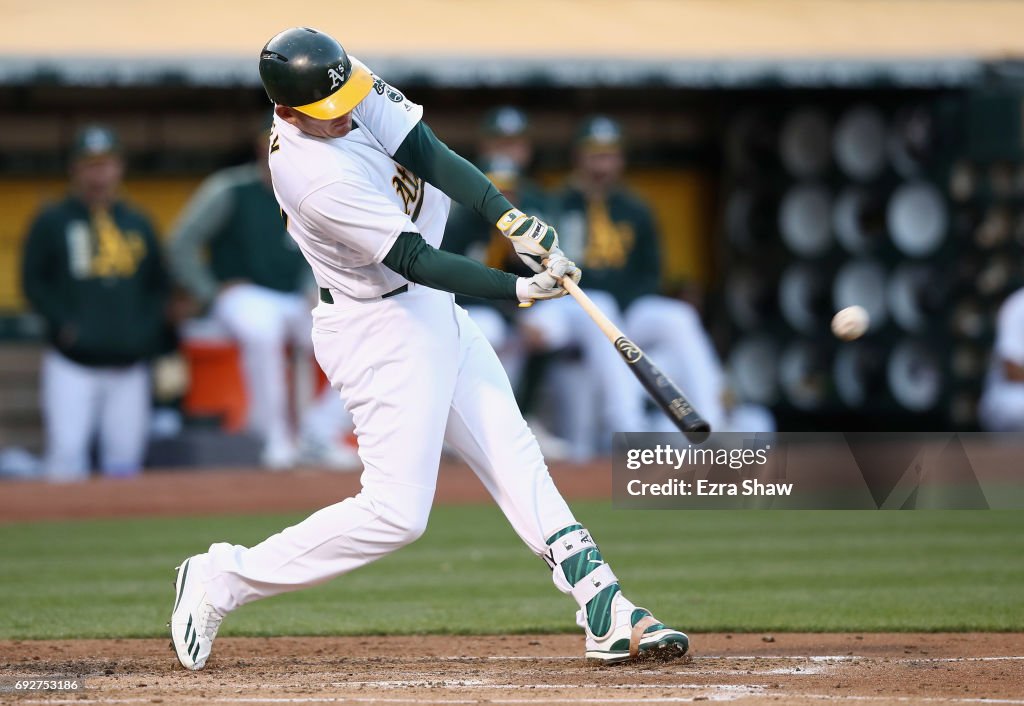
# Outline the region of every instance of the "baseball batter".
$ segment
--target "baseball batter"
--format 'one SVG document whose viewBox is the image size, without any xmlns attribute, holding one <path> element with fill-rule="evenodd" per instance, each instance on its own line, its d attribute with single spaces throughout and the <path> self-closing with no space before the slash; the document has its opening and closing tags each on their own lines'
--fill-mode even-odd
<svg viewBox="0 0 1024 706">
<path fill-rule="evenodd" d="M 442 144 L 422 120 L 422 108 L 373 74 L 328 35 L 308 28 L 291 28 L 271 38 L 260 55 L 260 74 L 276 114 L 269 155 L 274 189 L 289 231 L 309 263 L 320 288 L 320 303 L 313 312 L 313 342 L 316 358 L 353 416 L 363 468 L 362 491 L 251 547 L 219 543 L 183 562 L 177 571 L 170 630 L 178 661 L 189 670 L 204 668 L 223 617 L 235 609 L 257 599 L 318 584 L 364 565 L 416 540 L 426 528 L 443 444 L 446 440 L 471 466 L 529 548 L 549 565 L 555 585 L 579 603 L 578 622 L 585 632 L 585 657 L 610 662 L 629 660 L 645 653 L 676 657 L 688 651 L 688 636 L 665 626 L 629 601 L 587 530 L 578 523 L 553 484 L 535 440 L 521 416 L 496 355 L 464 310 L 454 304 L 453 293 L 531 303 L 564 295 L 559 280 L 581 274 L 559 249 L 554 229 L 515 209 L 478 170 Z M 438 249 L 452 197 L 495 222 L 536 275 L 521 278 Z"/>
</svg>

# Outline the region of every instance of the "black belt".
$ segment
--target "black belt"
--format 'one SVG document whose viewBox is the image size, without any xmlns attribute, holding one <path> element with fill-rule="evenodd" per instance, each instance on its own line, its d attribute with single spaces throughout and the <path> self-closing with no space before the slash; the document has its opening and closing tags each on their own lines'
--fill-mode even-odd
<svg viewBox="0 0 1024 706">
<path fill-rule="evenodd" d="M 385 299 L 407 292 L 409 288 L 408 283 L 378 297 L 367 298 L 367 301 L 371 301 L 379 299 Z M 329 289 L 320 287 L 319 294 L 320 301 L 329 304 L 335 304 L 334 299 Z"/>
</svg>

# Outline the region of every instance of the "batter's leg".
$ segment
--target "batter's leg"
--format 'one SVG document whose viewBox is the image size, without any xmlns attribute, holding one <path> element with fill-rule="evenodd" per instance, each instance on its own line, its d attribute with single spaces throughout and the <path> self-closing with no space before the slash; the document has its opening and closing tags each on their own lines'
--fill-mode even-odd
<svg viewBox="0 0 1024 706">
<path fill-rule="evenodd" d="M 516 331 L 497 310 L 491 307 L 478 305 L 466 307 L 466 311 L 477 324 L 498 356 L 501 363 L 514 387 L 519 383 L 524 363 L 524 352 L 522 342 L 517 335 Z"/>
<path fill-rule="evenodd" d="M 369 563 L 417 539 L 425 529 L 434 493 L 446 421 L 454 390 L 458 360 L 458 342 L 451 295 L 417 289 L 417 295 L 397 297 L 373 304 L 356 304 L 356 309 L 323 305 L 326 313 L 318 307 L 313 337 L 317 359 L 334 386 L 340 388 L 352 413 L 364 468 L 360 494 L 320 510 L 301 522 L 252 547 L 215 543 L 207 553 L 193 557 L 178 572 L 180 599 L 171 619 L 172 640 L 182 665 L 200 670 L 207 660 L 221 618 L 233 609 L 257 599 L 316 585 Z M 189 628 L 189 621 L 202 623 L 199 628 Z M 200 636 L 190 641 L 190 629 Z"/>
<path fill-rule="evenodd" d="M 646 610 L 635 607 L 621 592 L 616 578 L 587 531 L 578 523 L 553 483 L 536 442 L 520 414 L 507 379 L 493 350 L 465 312 L 460 312 L 461 347 L 459 375 L 448 421 L 447 440 L 469 463 L 525 543 L 549 564 L 556 587 L 574 597 L 580 607 L 576 618 L 586 635 L 586 656 L 608 662 L 629 660 L 643 651 L 655 650 L 665 655 L 685 654 L 689 642 L 686 636 L 659 623 Z"/>
<path fill-rule="evenodd" d="M 535 438 L 520 413 L 510 384 L 497 356 L 475 323 L 465 312 L 460 310 L 459 323 L 461 333 L 460 370 L 448 418 L 446 440 L 471 466 L 524 542 L 540 557 L 547 549 L 546 539 L 557 530 L 575 523 L 575 518 L 553 483 Z"/>
</svg>

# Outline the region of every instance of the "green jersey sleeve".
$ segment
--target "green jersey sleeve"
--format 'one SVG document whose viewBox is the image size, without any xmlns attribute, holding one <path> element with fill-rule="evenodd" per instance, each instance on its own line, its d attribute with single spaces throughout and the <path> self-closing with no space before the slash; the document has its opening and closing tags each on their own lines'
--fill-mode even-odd
<svg viewBox="0 0 1024 706">
<path fill-rule="evenodd" d="M 448 292 L 487 299 L 504 299 L 517 300 L 516 288 L 517 276 L 488 267 L 472 259 L 433 248 L 418 233 L 402 232 L 383 260 L 384 265 L 412 282 Z"/>
<path fill-rule="evenodd" d="M 426 123 L 421 120 L 408 134 L 395 153 L 394 160 L 445 193 L 455 201 L 477 212 L 490 223 L 496 223 L 504 213 L 513 208 L 511 204 L 480 170 L 441 142 Z"/>
</svg>

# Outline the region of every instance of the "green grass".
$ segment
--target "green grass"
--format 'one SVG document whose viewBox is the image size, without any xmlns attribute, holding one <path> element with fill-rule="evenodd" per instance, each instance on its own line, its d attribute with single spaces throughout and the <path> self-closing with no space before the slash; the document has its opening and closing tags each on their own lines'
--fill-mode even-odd
<svg viewBox="0 0 1024 706">
<path fill-rule="evenodd" d="M 1023 630 L 1024 622 L 1024 513 L 990 511 L 958 512 L 611 511 L 606 504 L 576 504 L 577 516 L 592 530 L 630 597 L 669 623 L 692 631 L 738 631 Z M 226 620 L 222 634 L 247 635 L 406 633 L 474 633 L 575 631 L 573 602 L 553 589 L 546 567 L 523 547 L 497 510 L 489 506 L 436 507 L 427 534 L 419 542 L 368 567 L 314 589 L 278 597 L 244 607 Z M 0 638 L 141 637 L 163 635 L 172 597 L 172 566 L 216 540 L 251 544 L 300 519 L 297 515 L 35 523 L 0 526 Z"/>
</svg>

